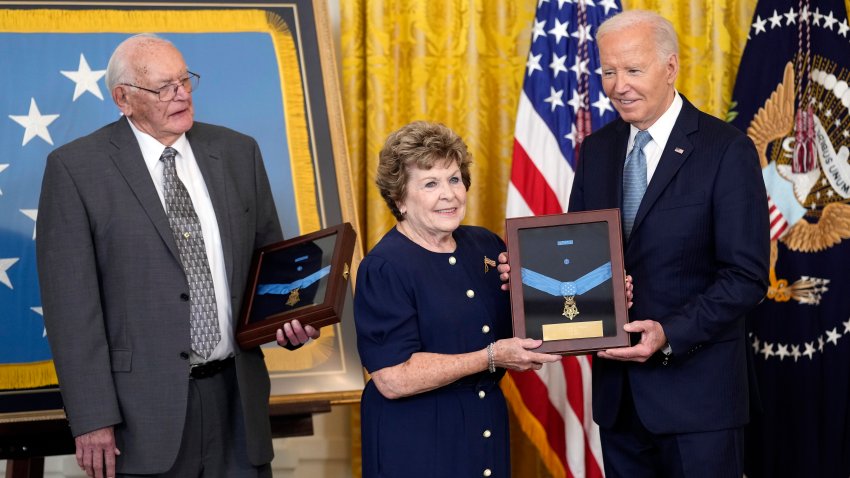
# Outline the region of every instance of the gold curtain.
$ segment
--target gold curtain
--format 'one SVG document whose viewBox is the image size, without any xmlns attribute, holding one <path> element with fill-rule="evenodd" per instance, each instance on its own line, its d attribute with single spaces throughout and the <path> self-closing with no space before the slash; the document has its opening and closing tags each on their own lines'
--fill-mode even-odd
<svg viewBox="0 0 850 478">
<path fill-rule="evenodd" d="M 531 27 L 538 0 L 341 0 L 342 96 L 357 205 L 361 222 L 358 229 L 368 251 L 395 222 L 373 183 L 378 153 L 387 134 L 411 120 L 426 119 L 443 122 L 464 137 L 473 155 L 472 184 L 465 223 L 483 226 L 503 234 L 506 190 L 509 181 L 515 114 L 529 46 Z M 757 0 L 701 0 L 683 3 L 666 0 L 623 0 L 624 9 L 647 9 L 659 12 L 673 23 L 680 35 L 680 70 L 677 88 L 698 107 L 722 119 L 726 115 L 736 74 Z M 550 476 L 518 429 L 514 427 L 512 451 L 515 476 Z M 359 448 L 354 448 L 354 471 L 359 477 Z M 356 442 L 360 435 L 357 429 L 352 431 Z"/>
<path fill-rule="evenodd" d="M 509 176 L 515 112 L 523 75 L 536 1 L 494 0 L 386 0 L 351 0 L 341 4 L 343 89 L 344 112 L 357 199 L 363 224 L 359 226 L 366 247 L 370 248 L 396 222 L 373 184 L 378 152 L 390 132 L 413 120 L 426 119 L 445 123 L 464 138 L 473 155 L 472 184 L 467 206 L 466 223 L 480 225 L 495 231 L 503 231 L 506 184 Z"/>
<path fill-rule="evenodd" d="M 623 0 L 623 9 L 642 9 L 656 11 L 672 22 L 679 35 L 680 47 L 680 70 L 676 87 L 696 106 L 706 112 L 724 119 L 730 103 L 738 66 L 745 44 L 757 0 L 707 0 L 688 2 L 681 2 L 665 0 Z"/>
</svg>

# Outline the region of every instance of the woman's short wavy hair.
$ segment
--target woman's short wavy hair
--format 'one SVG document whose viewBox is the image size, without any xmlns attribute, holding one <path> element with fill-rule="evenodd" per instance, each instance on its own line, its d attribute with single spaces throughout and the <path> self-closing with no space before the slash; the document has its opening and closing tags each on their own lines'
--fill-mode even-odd
<svg viewBox="0 0 850 478">
<path fill-rule="evenodd" d="M 470 166 L 472 162 L 467 146 L 459 135 L 443 124 L 425 121 L 417 121 L 408 124 L 390 134 L 379 154 L 379 160 L 376 177 L 376 183 L 381 194 L 395 218 L 399 221 L 405 220 L 397 205 L 406 197 L 406 186 L 408 181 L 410 168 L 414 167 L 429 171 L 436 163 L 456 163 L 460 170 L 462 181 L 467 191 L 471 185 Z"/>
</svg>

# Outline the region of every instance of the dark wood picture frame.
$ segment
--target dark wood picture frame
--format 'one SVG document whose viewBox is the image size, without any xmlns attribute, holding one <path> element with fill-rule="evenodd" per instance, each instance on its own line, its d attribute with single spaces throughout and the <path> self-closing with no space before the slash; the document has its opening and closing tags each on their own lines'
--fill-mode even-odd
<svg viewBox="0 0 850 478">
<path fill-rule="evenodd" d="M 340 322 L 351 271 L 351 261 L 354 249 L 356 234 L 351 224 L 346 222 L 342 224 L 291 239 L 272 244 L 255 251 L 242 311 L 239 317 L 236 338 L 240 346 L 245 349 L 275 341 L 276 331 L 286 323 L 297 319 L 303 326 L 312 325 L 317 329 Z M 271 277 L 286 278 L 281 280 L 292 282 L 296 277 L 300 280 L 293 286 L 277 285 L 277 294 L 267 294 L 263 291 L 273 289 L 274 285 L 263 282 Z M 332 243 L 329 261 L 327 248 Z M 303 283 L 303 277 L 309 277 L 309 283 Z"/>
<path fill-rule="evenodd" d="M 521 338 L 531 337 L 544 340 L 543 345 L 536 351 L 568 355 L 583 354 L 604 349 L 629 346 L 629 335 L 622 328 L 628 322 L 620 215 L 618 209 L 602 210 L 530 217 L 510 218 L 506 220 L 507 247 L 509 254 L 511 299 L 514 335 Z M 558 246 L 570 246 L 570 257 L 562 259 L 558 256 Z M 531 269 L 523 270 L 524 265 L 541 269 L 544 273 Z M 564 291 L 574 292 L 571 296 Z"/>
</svg>

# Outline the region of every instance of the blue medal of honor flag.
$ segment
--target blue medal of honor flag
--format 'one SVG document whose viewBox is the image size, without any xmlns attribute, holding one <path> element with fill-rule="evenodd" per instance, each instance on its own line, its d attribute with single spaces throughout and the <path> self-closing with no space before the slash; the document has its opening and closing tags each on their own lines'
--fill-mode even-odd
<svg viewBox="0 0 850 478">
<path fill-rule="evenodd" d="M 42 177 L 47 155 L 54 149 L 118 119 L 120 114 L 104 84 L 107 63 L 113 49 L 130 35 L 107 33 L 61 34 L 27 33 L 1 33 L 0 38 L 0 108 L 2 112 L 0 132 L 0 364 L 22 364 L 50 360 L 51 356 L 42 320 L 35 259 L 35 226 Z M 279 71 L 273 44 L 269 35 L 261 33 L 192 33 L 188 34 L 162 34 L 181 50 L 189 69 L 201 76 L 200 85 L 193 95 L 196 120 L 225 126 L 255 137 L 261 148 L 286 237 L 299 235 L 297 214 L 294 208 L 281 206 L 295 203 L 288 151 Z"/>
</svg>

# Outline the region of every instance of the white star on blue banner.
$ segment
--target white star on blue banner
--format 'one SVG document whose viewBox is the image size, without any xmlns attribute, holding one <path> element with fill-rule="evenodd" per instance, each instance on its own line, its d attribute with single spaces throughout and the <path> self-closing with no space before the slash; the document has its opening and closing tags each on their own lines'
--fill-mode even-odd
<svg viewBox="0 0 850 478">
<path fill-rule="evenodd" d="M 118 119 L 120 112 L 114 104 L 104 82 L 104 76 L 110 54 L 129 34 L 103 33 L 0 33 L 0 63 L 4 72 L 0 77 L 0 89 L 4 92 L 0 104 L 0 208 L 0 364 L 26 364 L 51 360 L 51 355 L 41 316 L 36 267 L 34 229 L 45 159 L 52 150 Z M 235 33 L 206 33 L 162 34 L 181 50 L 190 69 L 201 75 L 200 87 L 193 93 L 196 120 L 226 126 L 255 137 L 261 148 L 272 185 L 285 235 L 291 237 L 300 234 L 296 209 L 282 206 L 295 203 L 277 53 L 270 37 L 267 33 L 239 32 Z"/>
</svg>

